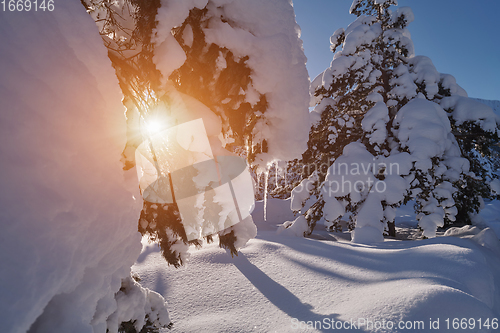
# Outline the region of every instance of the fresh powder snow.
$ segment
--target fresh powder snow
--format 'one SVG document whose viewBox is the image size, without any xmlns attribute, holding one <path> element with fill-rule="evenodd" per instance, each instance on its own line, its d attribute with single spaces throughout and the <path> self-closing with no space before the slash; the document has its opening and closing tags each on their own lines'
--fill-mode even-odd
<svg viewBox="0 0 500 333">
<path fill-rule="evenodd" d="M 294 237 L 275 233 L 276 223 L 293 218 L 293 214 L 285 215 L 290 200 L 270 199 L 268 203 L 268 222 L 263 222 L 263 202 L 258 202 L 253 215 L 259 230 L 256 239 L 251 240 L 238 256 L 233 259 L 215 245 L 206 246 L 201 250 L 192 252 L 190 264 L 182 269 L 166 268 L 156 245 L 144 242 L 142 252 L 133 269 L 141 278 L 142 284 L 164 295 L 169 304 L 175 331 L 184 332 L 328 332 L 339 325 L 344 332 L 389 332 L 422 331 L 450 332 L 454 318 L 493 319 L 499 316 L 500 294 L 497 287 L 500 282 L 499 241 L 490 228 L 481 231 L 478 227 L 452 228 L 445 236 L 419 241 L 404 241 L 396 240 L 368 245 L 354 244 L 346 240 L 346 233 L 332 233 L 316 230 L 310 238 Z M 403 228 L 416 218 L 408 217 L 403 208 L 397 215 L 398 226 Z M 474 332 L 495 332 L 492 327 L 480 329 L 476 320 Z M 392 325 L 393 329 L 373 329 L 374 325 Z M 430 330 L 430 325 L 436 328 L 439 320 L 439 329 Z M 490 213 L 484 216 L 488 219 L 494 215 Z"/>
</svg>

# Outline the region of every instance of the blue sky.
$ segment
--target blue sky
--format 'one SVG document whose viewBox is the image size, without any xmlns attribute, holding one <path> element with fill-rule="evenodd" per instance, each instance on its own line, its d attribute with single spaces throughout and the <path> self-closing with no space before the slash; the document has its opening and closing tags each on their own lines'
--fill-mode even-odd
<svg viewBox="0 0 500 333">
<path fill-rule="evenodd" d="M 439 72 L 452 74 L 471 97 L 500 100 L 500 0 L 399 0 L 399 6 L 410 6 L 415 14 L 415 20 L 408 26 L 415 46 L 415 54 L 429 56 Z M 305 53 L 308 59 L 308 70 L 312 79 L 329 66 L 333 55 L 329 49 L 329 38 L 336 29 L 341 27 L 346 28 L 356 17 L 348 13 L 352 0 L 293 0 L 297 21 L 301 27 Z"/>
</svg>

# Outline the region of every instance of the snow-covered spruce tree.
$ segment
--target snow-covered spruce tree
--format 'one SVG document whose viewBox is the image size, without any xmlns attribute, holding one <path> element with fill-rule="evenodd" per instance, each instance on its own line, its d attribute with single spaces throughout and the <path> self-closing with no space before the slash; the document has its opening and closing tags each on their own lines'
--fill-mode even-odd
<svg viewBox="0 0 500 333">
<path fill-rule="evenodd" d="M 241 154 L 257 167 L 264 167 L 271 160 L 296 158 L 304 149 L 308 131 L 302 126 L 307 120 L 308 82 L 304 56 L 292 7 L 288 1 L 282 0 L 276 2 L 231 0 L 216 1 L 198 0 L 183 1 L 179 0 L 148 1 L 138 0 L 110 1 L 106 0 L 85 0 L 85 5 L 99 26 L 123 90 L 129 128 L 127 145 L 123 155 L 126 168 L 135 167 L 135 150 L 147 139 L 142 125 L 153 117 L 167 117 L 171 126 L 202 118 L 214 155 Z M 145 199 L 138 230 L 159 242 L 164 256 L 169 263 L 179 267 L 186 258 L 189 244 L 201 245 L 201 239 L 188 241 L 176 204 L 160 204 Z M 255 236 L 255 227 L 250 217 L 218 234 L 220 243 L 233 254 L 251 238 Z"/>
<path fill-rule="evenodd" d="M 315 108 L 307 151 L 303 154 L 304 178 L 292 193 L 292 209 L 303 213 L 292 223 L 288 223 L 282 227 L 298 235 L 310 233 L 320 219 L 324 218 L 326 224 L 332 228 L 339 228 L 339 218 L 350 212 L 350 224 L 354 229 L 353 240 L 360 242 L 381 241 L 384 229 L 394 235 L 395 209 L 413 198 L 419 224 L 425 237 L 435 236 L 436 228 L 448 221 L 455 221 L 457 213 L 456 199 L 460 199 L 468 180 L 478 179 L 476 175 L 469 171 L 469 161 L 461 156 L 461 150 L 471 147 L 460 146 L 454 136 L 456 127 L 464 124 L 450 105 L 463 91 L 450 76 L 439 74 L 427 57 L 413 57 L 413 47 L 407 27 L 414 17 L 411 9 L 404 7 L 391 11 L 390 6 L 397 5 L 397 1 L 354 0 L 350 12 L 358 17 L 346 30 L 338 29 L 331 38 L 332 52 L 341 47 L 335 54 L 331 66 L 312 82 L 311 91 Z M 479 117 L 470 106 L 467 112 L 468 118 L 481 129 L 481 134 L 496 134 L 496 121 L 492 112 L 486 111 Z M 445 98 L 444 91 L 453 96 Z M 466 198 L 471 198 L 478 193 L 472 193 Z"/>
<path fill-rule="evenodd" d="M 455 185 L 458 189 L 454 196 L 458 212 L 457 217 L 457 222 L 471 224 L 473 218 L 480 210 L 482 203 L 482 199 L 491 199 L 499 194 L 499 181 L 496 173 L 495 160 L 496 153 L 494 150 L 499 141 L 498 118 L 490 107 L 471 98 L 467 98 L 467 94 L 456 85 L 454 78 L 448 75 L 441 75 L 439 83 L 439 91 L 434 100 L 442 106 L 448 113 L 453 132 L 460 147 L 463 156 L 469 161 L 471 174 L 467 174 Z"/>
</svg>

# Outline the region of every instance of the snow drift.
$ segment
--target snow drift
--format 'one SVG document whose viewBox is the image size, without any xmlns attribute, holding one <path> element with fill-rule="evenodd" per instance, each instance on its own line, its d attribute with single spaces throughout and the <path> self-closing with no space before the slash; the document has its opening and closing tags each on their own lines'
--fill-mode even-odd
<svg viewBox="0 0 500 333">
<path fill-rule="evenodd" d="M 278 235 L 270 224 L 275 225 L 290 217 L 282 215 L 290 200 L 272 199 L 268 204 L 268 221 L 264 223 L 262 215 L 263 203 L 258 201 L 253 217 L 259 229 L 257 238 L 251 240 L 238 257 L 231 259 L 214 244 L 193 253 L 190 265 L 182 271 L 161 265 L 161 256 L 154 246 L 145 244 L 141 256 L 133 269 L 141 276 L 143 285 L 163 294 L 172 306 L 172 316 L 177 330 L 184 332 L 385 332 L 452 332 L 454 318 L 475 318 L 474 328 L 467 322 L 467 328 L 455 330 L 463 332 L 493 332 L 497 330 L 500 300 L 498 254 L 494 251 L 500 244 L 497 238 L 491 236 L 491 229 L 477 230 L 466 235 L 462 229 L 454 228 L 454 237 L 440 237 L 419 241 L 389 241 L 371 246 L 347 242 L 339 234 L 315 230 L 312 236 L 316 239 Z M 483 325 L 488 318 L 488 325 L 479 329 L 479 318 Z M 384 322 L 386 329 L 373 327 Z M 429 328 L 432 321 L 434 329 Z"/>
</svg>

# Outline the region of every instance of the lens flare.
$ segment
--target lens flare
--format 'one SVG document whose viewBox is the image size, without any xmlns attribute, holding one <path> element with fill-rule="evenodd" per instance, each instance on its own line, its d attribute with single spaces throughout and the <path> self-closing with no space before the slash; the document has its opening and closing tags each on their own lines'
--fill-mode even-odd
<svg viewBox="0 0 500 333">
<path fill-rule="evenodd" d="M 147 131 L 151 134 L 155 134 L 159 132 L 165 127 L 164 125 L 161 121 L 157 120 L 149 120 L 145 125 Z"/>
</svg>

